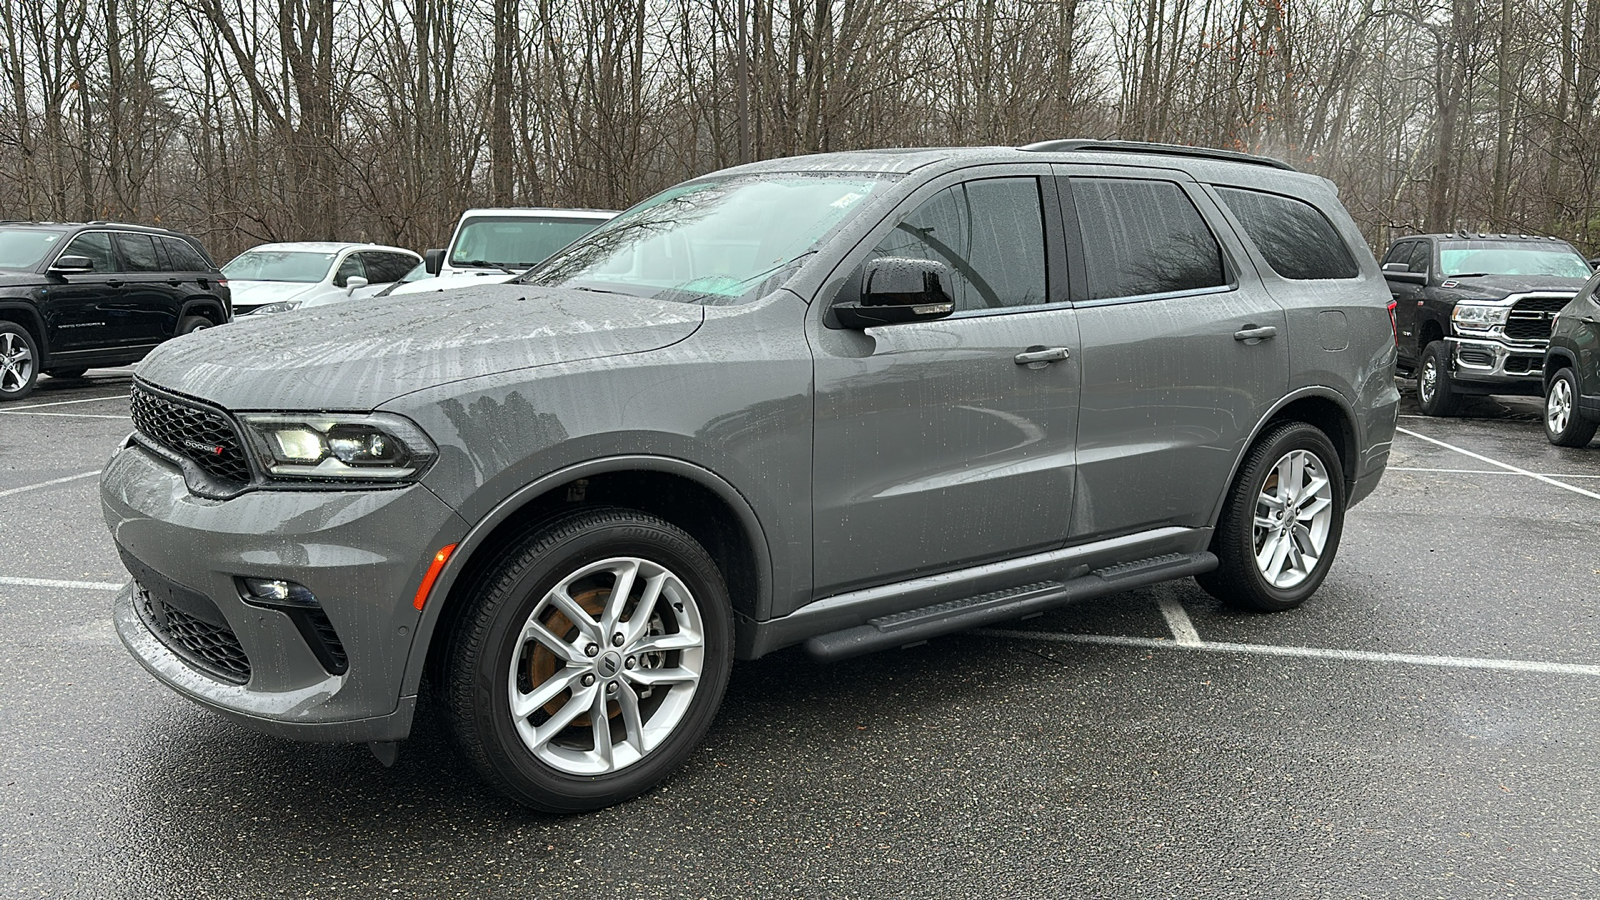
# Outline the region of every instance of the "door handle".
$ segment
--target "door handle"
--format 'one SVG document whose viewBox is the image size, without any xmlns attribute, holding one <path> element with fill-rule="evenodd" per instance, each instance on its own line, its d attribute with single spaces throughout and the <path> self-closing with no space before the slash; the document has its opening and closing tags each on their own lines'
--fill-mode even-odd
<svg viewBox="0 0 1600 900">
<path fill-rule="evenodd" d="M 108 287 L 114 288 L 118 288 L 122 286 L 124 282 L 120 280 L 116 280 L 108 280 L 105 282 Z"/>
<path fill-rule="evenodd" d="M 1277 334 L 1276 326 L 1256 326 L 1250 325 L 1234 333 L 1234 339 L 1238 341 L 1248 341 L 1272 338 Z"/>
<path fill-rule="evenodd" d="M 170 278 L 165 282 L 173 287 L 180 286 L 183 283 L 178 279 Z"/>
<path fill-rule="evenodd" d="M 1027 365 L 1039 363 L 1049 363 L 1054 361 L 1065 360 L 1069 358 L 1069 349 L 1065 347 L 1048 348 L 1042 347 L 1036 347 L 1017 354 L 1014 359 L 1016 365 Z"/>
</svg>

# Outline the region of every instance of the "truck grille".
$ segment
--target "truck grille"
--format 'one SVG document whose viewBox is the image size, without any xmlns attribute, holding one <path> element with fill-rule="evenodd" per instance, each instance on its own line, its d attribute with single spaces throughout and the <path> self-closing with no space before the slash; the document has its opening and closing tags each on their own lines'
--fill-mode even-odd
<svg viewBox="0 0 1600 900">
<path fill-rule="evenodd" d="M 1507 338 L 1515 340 L 1548 340 L 1551 334 L 1554 314 L 1567 305 L 1571 296 L 1531 296 L 1518 301 L 1510 312 L 1504 332 Z"/>
<path fill-rule="evenodd" d="M 250 469 L 238 436 L 229 419 L 219 410 L 191 401 L 155 391 L 135 381 L 132 392 L 130 409 L 134 426 L 140 434 L 165 449 L 193 462 L 210 477 L 230 487 L 242 487 L 250 481 Z"/>
</svg>

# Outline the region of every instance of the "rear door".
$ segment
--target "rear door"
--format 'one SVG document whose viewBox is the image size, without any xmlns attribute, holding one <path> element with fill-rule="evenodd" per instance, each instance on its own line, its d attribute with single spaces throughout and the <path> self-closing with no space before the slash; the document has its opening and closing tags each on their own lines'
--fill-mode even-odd
<svg viewBox="0 0 1600 900">
<path fill-rule="evenodd" d="M 180 308 L 180 280 L 171 270 L 165 253 L 152 235 L 128 232 L 114 232 L 113 237 L 122 261 L 124 283 L 121 288 L 121 296 L 116 303 L 122 342 L 129 345 L 154 344 L 173 336 L 177 330 Z"/>
<path fill-rule="evenodd" d="M 1056 168 L 1067 184 L 1064 207 L 1082 280 L 1073 286 L 1081 342 L 1082 390 L 1071 536 L 1074 543 L 1167 526 L 1207 527 L 1244 443 L 1270 407 L 1286 393 L 1288 358 L 1284 311 L 1269 296 L 1209 197 L 1185 175 L 1167 170 L 1063 165 Z"/>
<path fill-rule="evenodd" d="M 859 297 L 861 267 L 869 258 L 904 257 L 941 260 L 956 271 L 956 312 L 946 319 L 849 330 L 813 321 L 815 586 L 820 596 L 1060 545 L 1066 533 L 1071 502 L 1078 385 L 1077 328 L 1062 278 L 1058 204 L 1047 166 L 1004 166 L 942 176 L 908 197 L 844 264 L 853 274 L 836 297 L 822 298 L 815 306 Z M 1054 361 L 1030 362 L 1018 354 L 1056 350 Z"/>
</svg>

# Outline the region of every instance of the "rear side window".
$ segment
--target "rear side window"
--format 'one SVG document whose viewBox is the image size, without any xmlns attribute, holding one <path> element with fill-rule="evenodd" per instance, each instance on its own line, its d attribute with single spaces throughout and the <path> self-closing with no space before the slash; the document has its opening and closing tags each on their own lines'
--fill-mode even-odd
<svg viewBox="0 0 1600 900">
<path fill-rule="evenodd" d="M 148 235 L 123 233 L 116 233 L 115 240 L 128 272 L 156 272 L 164 269 L 152 237 Z"/>
<path fill-rule="evenodd" d="M 1071 183 L 1086 252 L 1084 267 L 1088 281 L 1089 299 L 1123 298 L 1221 287 L 1229 284 L 1220 245 L 1193 203 L 1175 182 L 1123 179 L 1072 178 Z"/>
<path fill-rule="evenodd" d="M 197 249 L 187 241 L 177 238 L 160 238 L 173 270 L 189 272 L 201 272 L 210 271 L 212 267 Z"/>
<path fill-rule="evenodd" d="M 386 284 L 400 280 L 417 262 L 415 258 L 396 253 L 367 251 L 360 254 L 363 259 L 367 275 L 371 284 Z"/>
<path fill-rule="evenodd" d="M 1232 211 L 1274 271 L 1283 278 L 1297 280 L 1340 279 L 1356 277 L 1360 271 L 1348 248 L 1333 226 L 1321 212 L 1309 204 L 1284 196 L 1246 189 L 1215 187 L 1217 193 Z"/>
<path fill-rule="evenodd" d="M 112 246 L 110 234 L 105 232 L 91 232 L 79 235 L 62 252 L 62 256 L 72 255 L 85 257 L 91 260 L 93 272 L 109 273 L 118 271 L 118 266 Z"/>
</svg>

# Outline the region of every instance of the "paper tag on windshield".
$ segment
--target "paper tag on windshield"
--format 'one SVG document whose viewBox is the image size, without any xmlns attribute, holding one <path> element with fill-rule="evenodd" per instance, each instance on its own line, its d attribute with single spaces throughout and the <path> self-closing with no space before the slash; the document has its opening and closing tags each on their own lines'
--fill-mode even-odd
<svg viewBox="0 0 1600 900">
<path fill-rule="evenodd" d="M 848 207 L 860 199 L 863 195 L 858 192 L 851 192 L 844 195 L 830 205 L 835 208 L 843 209 Z"/>
</svg>

